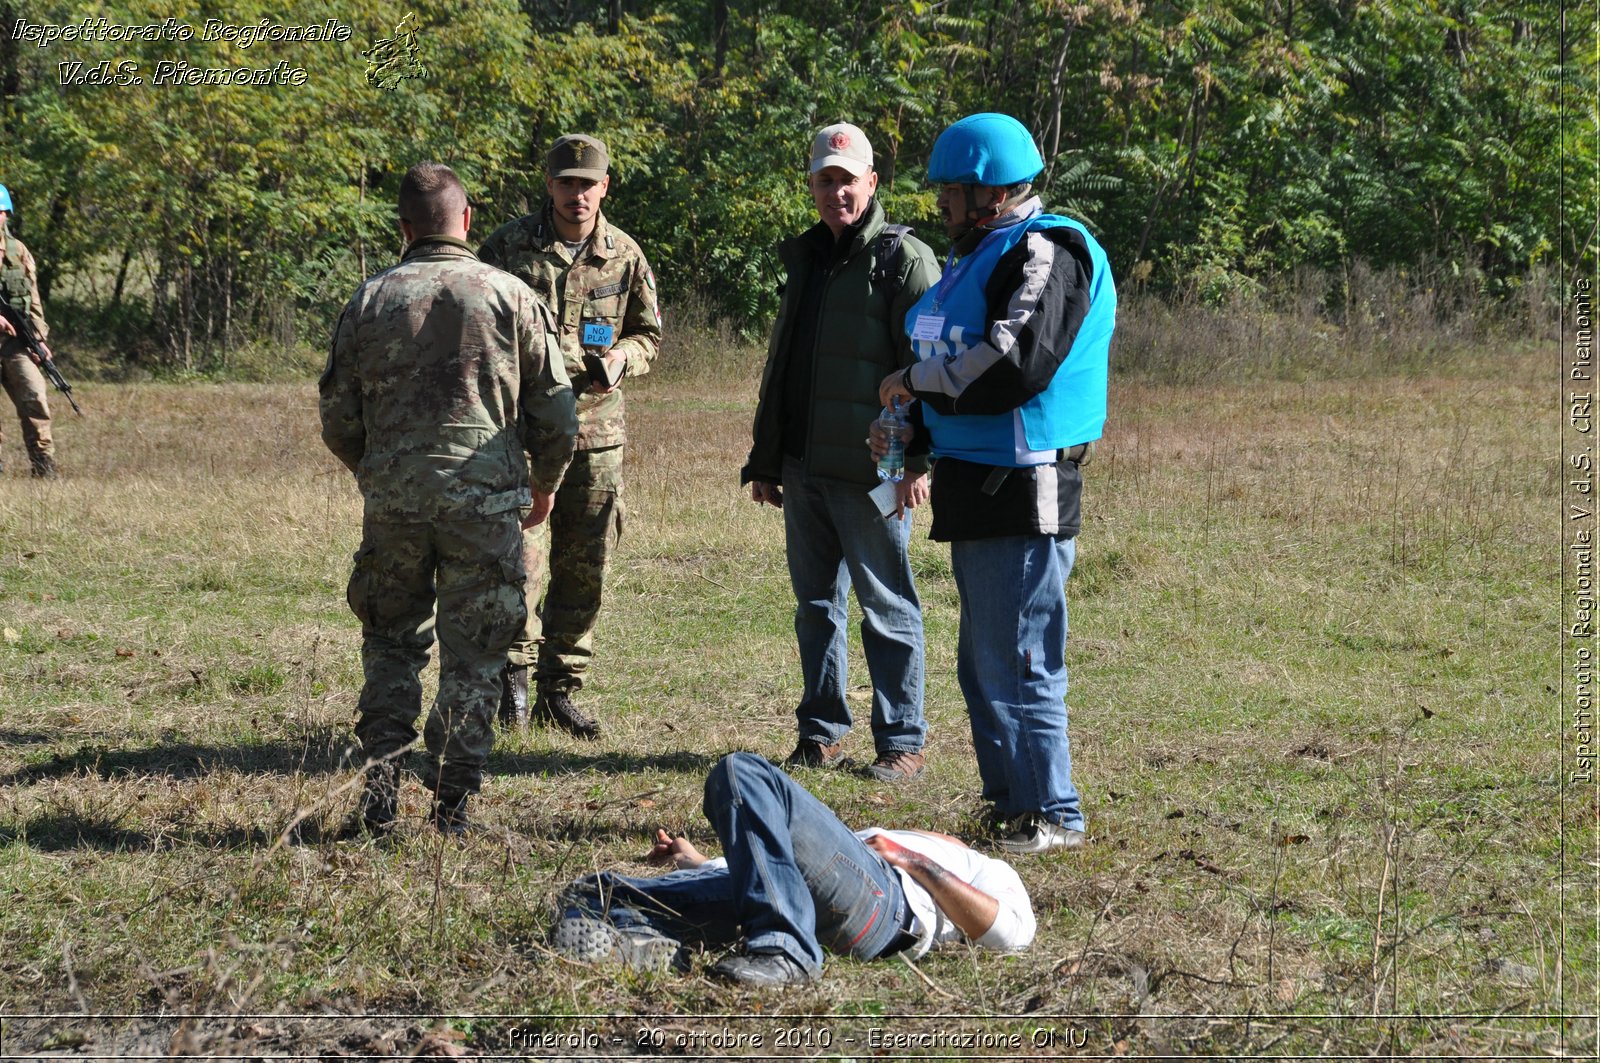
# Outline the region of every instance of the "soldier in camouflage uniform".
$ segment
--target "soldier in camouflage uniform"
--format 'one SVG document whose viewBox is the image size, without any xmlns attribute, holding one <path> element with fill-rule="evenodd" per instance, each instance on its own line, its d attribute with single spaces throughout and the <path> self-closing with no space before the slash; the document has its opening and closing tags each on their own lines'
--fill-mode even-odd
<svg viewBox="0 0 1600 1063">
<path fill-rule="evenodd" d="M 622 469 L 625 432 L 622 378 L 646 374 L 659 349 L 660 325 L 654 277 L 637 242 L 605 221 L 599 207 L 609 187 L 607 148 L 596 138 L 574 135 L 559 137 L 546 156 L 548 197 L 539 211 L 503 225 L 482 244 L 480 258 L 522 278 L 556 313 L 566 368 L 578 398 L 579 432 L 574 462 L 560 488 L 549 524 L 526 536 L 528 626 L 511 650 L 502 686 L 501 722 L 524 727 L 528 719 L 528 668 L 535 665 L 538 695 L 533 714 L 582 738 L 597 738 L 600 724 L 572 703 L 591 661 L 594 630 L 610 555 L 620 537 L 623 518 Z M 603 365 L 611 386 L 590 370 Z"/>
<path fill-rule="evenodd" d="M 400 263 L 363 283 L 342 314 L 320 385 L 323 437 L 330 450 L 355 473 L 364 501 L 363 537 L 347 592 L 351 608 L 362 623 L 363 682 L 356 733 L 369 766 L 360 817 L 368 832 L 385 833 L 395 821 L 397 758 L 415 741 L 422 689 L 419 677 L 438 629 L 440 685 L 424 734 L 435 826 L 451 834 L 466 829 L 466 800 L 479 789 L 482 768 L 493 741 L 493 721 L 507 649 L 524 624 L 522 526 L 545 519 L 572 452 L 576 423 L 574 399 L 548 312 L 524 284 L 478 261 L 465 240 L 472 215 L 460 183 L 447 166 L 423 162 L 407 173 L 400 188 L 400 224 L 408 245 Z"/>
<path fill-rule="evenodd" d="M 52 479 L 57 476 L 45 380 L 34 357 L 17 338 L 10 323 L 0 317 L 0 381 L 16 408 L 21 424 L 23 439 L 34 477 Z M 8 303 L 27 315 L 41 348 L 49 355 L 49 346 L 45 343 L 48 333 L 37 283 L 37 267 L 31 254 L 19 238 L 9 232 L 8 219 L 13 208 L 9 191 L 0 184 L 0 292 Z"/>
</svg>

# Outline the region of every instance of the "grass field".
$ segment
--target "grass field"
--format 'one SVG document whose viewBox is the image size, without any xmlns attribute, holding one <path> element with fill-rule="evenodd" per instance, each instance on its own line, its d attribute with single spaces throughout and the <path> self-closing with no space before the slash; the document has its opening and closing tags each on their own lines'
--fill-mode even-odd
<svg viewBox="0 0 1600 1063">
<path fill-rule="evenodd" d="M 1593 1053 L 1596 1009 L 1595 805 L 1560 780 L 1558 365 L 1545 353 L 1490 352 L 1399 375 L 1189 385 L 1115 379 L 1107 438 L 1090 470 L 1078 567 L 1069 581 L 1072 755 L 1095 843 L 1085 854 L 1030 858 L 1019 865 L 1039 913 L 1039 940 L 1015 957 L 942 950 L 916 964 L 831 961 L 820 984 L 781 994 L 746 993 L 693 974 L 640 977 L 563 962 L 544 943 L 555 892 L 578 873 L 633 863 L 658 824 L 709 840 L 698 805 L 703 774 L 724 751 L 788 752 L 799 683 L 780 519 L 738 490 L 757 368 L 657 375 L 632 384 L 626 532 L 597 639 L 600 665 L 584 698 L 609 727 L 598 745 L 539 730 L 503 741 L 474 814 L 491 829 L 463 848 L 424 828 L 425 792 L 407 782 L 399 838 L 384 844 L 332 841 L 359 784 L 346 758 L 359 679 L 357 627 L 343 600 L 360 507 L 351 479 L 319 445 L 313 384 L 82 386 L 86 417 L 58 420 L 63 481 L 30 483 L 8 422 L 0 513 L 0 1056 L 550 1054 L 764 1054 L 849 1058 L 934 1055 L 1533 1055 Z M 978 789 L 954 667 L 957 601 L 945 547 L 919 540 L 914 555 L 927 619 L 931 770 L 920 783 L 892 789 L 837 771 L 801 775 L 851 823 L 972 830 Z M 865 671 L 856 655 L 852 683 L 866 713 Z M 870 760 L 864 731 L 849 748 Z"/>
</svg>

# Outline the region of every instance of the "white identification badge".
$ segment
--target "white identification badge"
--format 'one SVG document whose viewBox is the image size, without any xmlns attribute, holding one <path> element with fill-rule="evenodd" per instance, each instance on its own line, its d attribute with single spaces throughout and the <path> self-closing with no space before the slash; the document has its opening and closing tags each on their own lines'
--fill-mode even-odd
<svg viewBox="0 0 1600 1063">
<path fill-rule="evenodd" d="M 912 340 L 927 341 L 938 341 L 942 339 L 945 317 L 941 314 L 919 314 L 915 321 L 911 336 Z"/>
</svg>

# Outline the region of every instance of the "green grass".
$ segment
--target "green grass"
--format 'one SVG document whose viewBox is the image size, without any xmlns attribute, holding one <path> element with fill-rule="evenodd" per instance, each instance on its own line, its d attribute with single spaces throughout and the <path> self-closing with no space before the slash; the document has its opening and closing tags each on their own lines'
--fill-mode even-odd
<svg viewBox="0 0 1600 1063">
<path fill-rule="evenodd" d="M 9 469 L 0 492 L 0 1013 L 138 1014 L 146 1018 L 5 1019 L 3 1051 L 407 1054 L 445 1044 L 503 1053 L 536 1030 L 621 1037 L 593 1054 L 619 1053 L 645 1027 L 686 1051 L 714 1033 L 796 1032 L 792 1054 L 863 1058 L 869 1031 L 1080 1035 L 1082 1054 L 1497 1054 L 1595 1050 L 1593 1020 L 1563 1024 L 1556 1013 L 1592 1011 L 1596 984 L 1594 799 L 1560 785 L 1555 372 L 1541 354 L 1465 356 L 1440 373 L 1177 386 L 1114 380 L 1112 424 L 1089 475 L 1078 566 L 1070 581 L 1073 761 L 1096 845 L 1019 864 L 1039 912 L 1039 940 L 1016 957 L 944 949 L 916 964 L 831 962 L 821 984 L 777 996 L 745 993 L 694 974 L 640 978 L 563 962 L 543 944 L 555 892 L 579 873 L 633 864 L 657 825 L 715 844 L 699 812 L 702 777 L 724 751 L 788 752 L 799 683 L 780 517 L 737 488 L 761 351 L 721 341 L 715 372 L 673 371 L 632 384 L 626 531 L 597 638 L 598 666 L 583 699 L 608 725 L 599 745 L 539 730 L 503 740 L 474 813 L 490 830 L 466 849 L 441 843 L 422 823 L 426 794 L 408 781 L 399 836 L 385 845 L 331 840 L 355 797 L 348 750 L 359 676 L 358 631 L 343 599 L 360 507 L 349 478 L 319 446 L 312 385 L 82 385 L 86 417 L 59 422 L 63 481 L 38 486 Z M 980 805 L 954 663 L 958 604 L 945 547 L 918 540 L 913 555 L 927 620 L 930 773 L 915 786 L 887 789 L 843 772 L 801 774 L 848 822 L 971 831 Z M 853 652 L 854 704 L 868 711 L 864 666 Z M 445 1026 L 392 1013 L 469 1016 Z M 912 1055 L 958 1053 L 925 1041 Z"/>
</svg>

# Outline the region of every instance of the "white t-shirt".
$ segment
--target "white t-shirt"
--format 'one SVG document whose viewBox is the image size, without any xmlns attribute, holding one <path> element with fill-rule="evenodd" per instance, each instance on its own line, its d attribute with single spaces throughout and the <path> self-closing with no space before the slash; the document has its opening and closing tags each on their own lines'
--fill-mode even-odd
<svg viewBox="0 0 1600 1063">
<path fill-rule="evenodd" d="M 974 944 L 995 951 L 1016 951 L 1030 946 L 1036 932 L 1036 920 L 1026 888 L 1014 869 L 1008 863 L 986 856 L 962 844 L 922 832 L 869 828 L 854 832 L 863 841 L 882 833 L 897 843 L 934 861 L 955 877 L 997 900 L 999 907 L 994 923 Z M 935 945 L 963 938 L 963 933 L 937 906 L 928 891 L 904 870 L 895 868 L 914 918 L 911 930 L 919 939 L 909 951 L 911 959 L 921 958 Z M 714 857 L 700 867 L 727 868 L 725 857 Z"/>
<path fill-rule="evenodd" d="M 895 842 L 934 861 L 952 875 L 997 900 L 999 908 L 993 925 L 974 943 L 985 948 L 1003 951 L 1025 949 L 1032 941 L 1037 925 L 1028 894 L 1016 871 L 1007 863 L 984 855 L 960 843 L 921 832 L 872 828 L 855 832 L 863 841 L 882 833 Z M 934 944 L 957 940 L 964 935 L 937 906 L 929 892 L 905 871 L 895 868 L 915 919 L 912 929 L 919 938 L 909 953 L 914 960 L 926 954 Z"/>
</svg>

